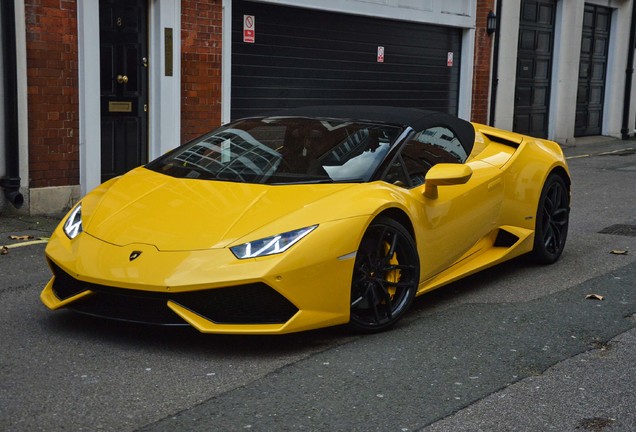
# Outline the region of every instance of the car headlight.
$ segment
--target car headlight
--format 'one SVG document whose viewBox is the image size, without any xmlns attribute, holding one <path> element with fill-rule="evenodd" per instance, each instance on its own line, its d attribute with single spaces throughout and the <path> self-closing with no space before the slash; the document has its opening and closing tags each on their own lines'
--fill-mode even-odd
<svg viewBox="0 0 636 432">
<path fill-rule="evenodd" d="M 270 255 L 276 254 L 284 252 L 316 228 L 318 225 L 302 228 L 273 236 L 238 245 L 230 248 L 233 254 L 239 259 L 244 259 Z"/>
<path fill-rule="evenodd" d="M 63 229 L 65 233 L 69 238 L 69 239 L 73 239 L 83 231 L 82 223 L 81 210 L 81 204 L 78 204 L 72 211 L 69 215 L 64 224 Z"/>
</svg>

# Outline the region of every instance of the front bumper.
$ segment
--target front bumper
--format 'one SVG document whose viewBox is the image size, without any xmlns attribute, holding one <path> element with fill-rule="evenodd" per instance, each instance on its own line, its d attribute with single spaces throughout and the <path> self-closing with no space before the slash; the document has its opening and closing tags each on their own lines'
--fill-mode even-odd
<svg viewBox="0 0 636 432">
<path fill-rule="evenodd" d="M 58 228 L 47 245 L 46 254 L 54 275 L 41 293 L 41 300 L 50 309 L 70 308 L 83 313 L 120 320 L 169 325 L 191 325 L 204 333 L 233 333 L 270 334 L 295 332 L 345 323 L 349 320 L 351 279 L 356 250 L 366 222 L 363 218 L 353 218 L 322 224 L 311 234 L 283 254 L 245 260 L 237 260 L 228 249 L 168 252 L 157 250 L 154 246 L 143 244 L 120 246 L 109 244 L 84 233 L 70 241 Z M 140 253 L 138 258 L 130 260 L 132 252 Z"/>
</svg>

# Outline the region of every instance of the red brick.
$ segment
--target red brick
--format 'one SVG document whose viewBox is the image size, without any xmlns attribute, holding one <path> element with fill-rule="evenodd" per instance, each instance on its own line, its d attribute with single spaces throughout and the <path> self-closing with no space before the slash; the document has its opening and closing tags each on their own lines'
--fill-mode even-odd
<svg viewBox="0 0 636 432">
<path fill-rule="evenodd" d="M 491 56 L 493 39 L 496 35 L 488 35 L 486 31 L 487 18 L 489 11 L 494 9 L 494 0 L 477 0 L 476 35 L 474 59 L 472 111 L 471 120 L 480 123 L 486 123 L 488 119 L 489 105 L 490 83 Z"/>
<path fill-rule="evenodd" d="M 220 49 L 220 37 L 216 36 L 215 32 L 220 33 L 220 19 L 222 12 L 222 2 L 213 0 L 182 0 L 182 21 L 181 25 L 182 45 L 182 60 L 181 141 L 185 142 L 220 125 L 221 110 L 220 101 L 220 92 L 215 90 L 214 82 L 219 80 L 214 76 L 220 76 L 221 66 L 221 56 L 217 54 Z"/>
<path fill-rule="evenodd" d="M 77 50 L 76 15 L 77 7 L 76 0 L 25 0 L 25 9 L 27 28 L 27 53 L 28 101 L 29 157 L 30 187 L 62 186 L 78 184 L 79 166 L 73 165 L 70 161 L 79 159 L 79 150 L 76 115 L 78 110 L 77 87 Z M 73 136 L 69 138 L 69 130 L 74 130 Z"/>
</svg>

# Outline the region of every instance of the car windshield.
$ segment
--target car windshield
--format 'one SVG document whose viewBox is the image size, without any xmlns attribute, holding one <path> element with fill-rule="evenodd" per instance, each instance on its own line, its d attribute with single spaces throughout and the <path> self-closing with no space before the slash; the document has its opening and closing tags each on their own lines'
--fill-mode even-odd
<svg viewBox="0 0 636 432">
<path fill-rule="evenodd" d="M 148 164 L 147 168 L 173 177 L 269 184 L 352 182 L 365 182 L 369 180 L 402 130 L 397 126 L 338 120 L 322 120 L 292 117 L 267 117 L 241 120 L 231 123 L 176 149 Z"/>
</svg>

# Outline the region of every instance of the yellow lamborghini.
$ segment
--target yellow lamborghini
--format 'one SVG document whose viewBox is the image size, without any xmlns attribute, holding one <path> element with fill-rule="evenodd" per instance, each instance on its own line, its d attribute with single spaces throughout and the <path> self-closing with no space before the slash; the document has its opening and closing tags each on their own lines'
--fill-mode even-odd
<svg viewBox="0 0 636 432">
<path fill-rule="evenodd" d="M 557 262 L 565 246 L 569 220 L 570 176 L 562 151 L 556 143 L 468 122 L 446 114 L 415 109 L 372 107 L 309 107 L 234 121 L 96 188 L 77 203 L 54 232 L 45 251 L 53 276 L 40 295 L 48 309 L 68 308 L 89 315 L 136 322 L 169 325 L 191 325 L 201 332 L 260 334 L 288 333 L 347 323 L 356 330 L 366 332 L 380 331 L 393 326 L 405 313 L 416 296 L 493 265 L 528 252 L 540 264 Z"/>
</svg>

